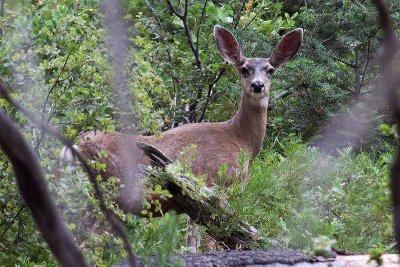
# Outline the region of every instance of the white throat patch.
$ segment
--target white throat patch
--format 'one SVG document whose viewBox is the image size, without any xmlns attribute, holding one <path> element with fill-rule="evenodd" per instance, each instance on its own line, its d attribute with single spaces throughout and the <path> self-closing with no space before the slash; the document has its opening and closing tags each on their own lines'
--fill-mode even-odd
<svg viewBox="0 0 400 267">
<path fill-rule="evenodd" d="M 268 106 L 268 97 L 262 97 L 264 98 L 260 98 L 259 101 L 259 105 L 263 108 L 267 108 Z"/>
</svg>

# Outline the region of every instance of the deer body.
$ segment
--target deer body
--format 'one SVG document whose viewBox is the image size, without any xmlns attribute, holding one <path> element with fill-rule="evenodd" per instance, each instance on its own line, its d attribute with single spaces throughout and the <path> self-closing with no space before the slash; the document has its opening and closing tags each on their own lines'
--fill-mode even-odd
<svg viewBox="0 0 400 267">
<path fill-rule="evenodd" d="M 195 159 L 192 168 L 194 175 L 206 175 L 208 186 L 219 180 L 218 171 L 222 164 L 228 163 L 228 175 L 233 175 L 238 168 L 238 161 L 241 151 L 251 157 L 245 165 L 241 179 L 247 180 L 250 161 L 255 157 L 262 147 L 267 121 L 267 113 L 270 82 L 273 74 L 276 69 L 294 57 L 301 45 L 303 32 L 301 28 L 287 34 L 281 40 L 270 58 L 245 58 L 236 39 L 231 33 L 220 26 L 215 26 L 214 31 L 217 46 L 221 55 L 226 61 L 232 64 L 241 76 L 242 95 L 239 108 L 234 116 L 229 120 L 224 122 L 187 124 L 162 133 L 160 137 L 152 136 L 128 136 L 117 132 L 99 133 L 90 132 L 84 136 L 90 136 L 90 142 L 99 148 L 108 151 L 110 159 L 114 159 L 122 167 L 117 170 L 108 170 L 106 175 L 120 176 L 125 175 L 122 170 L 129 169 L 129 162 L 126 158 L 127 150 L 133 149 L 134 139 L 153 145 L 173 160 L 177 158 L 182 149 L 192 144 L 196 144 Z M 85 155 L 90 149 L 84 141 L 79 148 Z M 143 156 L 137 160 L 141 163 L 147 164 L 151 161 Z"/>
<path fill-rule="evenodd" d="M 235 169 L 239 169 L 238 162 L 239 156 L 242 152 L 252 157 L 256 156 L 262 146 L 265 133 L 267 118 L 267 106 L 254 106 L 248 103 L 246 97 L 242 96 L 240 107 L 235 116 L 226 122 L 187 124 L 167 131 L 158 136 L 135 136 L 136 140 L 155 146 L 169 157 L 174 160 L 178 157 L 182 149 L 192 144 L 196 144 L 195 159 L 192 168 L 194 175 L 206 175 L 209 186 L 219 178 L 217 174 L 219 167 L 225 163 L 229 165 L 228 175 L 233 175 Z M 91 141 L 98 144 L 100 143 L 103 149 L 114 154 L 121 153 L 120 149 L 114 150 L 118 147 L 119 141 L 123 135 L 117 132 L 100 132 L 96 133 L 91 132 L 85 135 L 85 137 L 89 136 Z M 248 172 L 248 164 L 246 164 L 242 179 L 246 180 Z M 145 164 L 149 164 L 148 158 L 140 157 L 139 162 Z M 134 137 L 125 136 L 129 142 L 134 142 Z"/>
<path fill-rule="evenodd" d="M 263 107 L 249 105 L 245 96 L 243 96 L 239 110 L 233 118 L 225 122 L 211 123 L 187 124 L 182 126 L 165 132 L 161 137 L 145 136 L 138 137 L 137 140 L 153 145 L 162 151 L 172 159 L 176 159 L 183 148 L 191 144 L 196 144 L 195 160 L 191 169 L 195 175 L 206 175 L 209 186 L 219 178 L 217 173 L 219 168 L 222 164 L 228 164 L 228 175 L 234 176 L 234 170 L 239 168 L 238 161 L 240 153 L 244 153 L 252 157 L 256 156 L 262 145 L 265 134 L 266 121 L 267 117 L 267 106 Z M 246 180 L 248 172 L 247 168 L 249 164 L 246 164 L 242 179 Z"/>
</svg>

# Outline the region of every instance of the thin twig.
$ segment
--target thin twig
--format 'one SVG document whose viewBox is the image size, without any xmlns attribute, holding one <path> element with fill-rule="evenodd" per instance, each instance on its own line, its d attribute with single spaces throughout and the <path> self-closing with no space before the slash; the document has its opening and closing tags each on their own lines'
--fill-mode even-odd
<svg viewBox="0 0 400 267">
<path fill-rule="evenodd" d="M 42 118 L 44 121 L 44 116 L 48 101 L 51 94 L 55 87 L 58 83 L 62 73 L 63 73 L 65 69 L 71 55 L 75 50 L 76 47 L 80 42 L 82 38 L 83 34 L 82 34 L 80 38 L 78 40 L 74 45 L 67 55 L 66 60 L 65 60 L 61 69 L 58 74 L 56 79 L 52 86 L 48 92 L 45 99 L 42 110 Z"/>
<path fill-rule="evenodd" d="M 238 26 L 240 19 L 240 14 L 244 8 L 246 3 L 246 0 L 243 0 L 242 3 L 241 7 L 240 8 L 237 13 L 235 12 L 234 11 L 233 26 L 234 31 Z"/>
<path fill-rule="evenodd" d="M 196 50 L 199 51 L 199 40 L 200 26 L 202 23 L 204 18 L 207 5 L 208 1 L 209 0 L 204 0 L 203 8 L 202 11 L 200 19 L 198 23 L 198 25 L 196 35 Z"/>
<path fill-rule="evenodd" d="M 101 210 L 105 213 L 106 218 L 110 223 L 113 229 L 118 236 L 122 239 L 125 248 L 128 253 L 130 261 L 132 266 L 136 266 L 136 258 L 133 254 L 131 246 L 128 238 L 124 228 L 117 215 L 111 210 L 107 206 L 105 202 L 103 194 L 97 182 L 97 176 L 94 170 L 90 166 L 84 157 L 74 148 L 74 144 L 60 133 L 33 113 L 22 106 L 11 97 L 3 82 L 0 79 L 0 91 L 5 99 L 17 110 L 24 114 L 28 119 L 43 131 L 60 141 L 70 150 L 79 161 L 87 174 L 89 179 L 92 184 L 95 194 L 99 202 Z"/>
<path fill-rule="evenodd" d="M 259 16 L 262 11 L 270 6 L 273 2 L 269 3 L 266 7 L 264 4 L 250 20 L 243 28 L 242 30 L 246 30 L 248 27 L 254 20 L 255 19 Z"/>
<path fill-rule="evenodd" d="M 268 107 L 268 111 L 273 110 L 275 107 L 275 102 L 281 99 L 283 99 L 291 95 L 295 92 L 296 88 L 290 88 L 286 90 L 282 92 L 282 93 L 275 97 L 270 101 L 269 102 Z"/>
<path fill-rule="evenodd" d="M 101 100 L 100 98 L 94 97 L 95 98 L 81 99 L 73 100 L 71 101 L 66 104 L 62 105 L 56 109 L 55 113 L 56 113 L 61 110 L 59 109 L 64 109 L 69 107 L 78 105 L 85 104 L 93 102 L 97 100 Z"/>
<path fill-rule="evenodd" d="M 180 19 L 184 27 L 184 31 L 186 36 L 187 41 L 194 56 L 197 69 L 199 73 L 199 81 L 196 97 L 190 105 L 189 118 L 191 122 L 196 122 L 196 108 L 200 99 L 202 98 L 203 90 L 203 74 L 202 63 L 199 52 L 194 44 L 191 32 L 188 23 L 187 19 L 188 11 L 188 0 L 185 0 L 185 2 L 183 14 L 179 13 L 172 5 L 171 0 L 165 0 L 171 12 Z"/>
<path fill-rule="evenodd" d="M 59 83 L 61 75 L 64 71 L 71 55 L 75 50 L 75 48 L 80 42 L 82 38 L 83 34 L 82 34 L 74 46 L 69 52 L 65 61 L 55 81 L 50 89 L 47 94 L 43 105 L 42 112 L 42 120 L 44 120 L 45 112 L 49 98 L 56 85 Z M 41 135 L 35 146 L 34 150 L 37 152 L 41 144 L 44 139 L 45 133 L 46 132 L 42 131 Z M 52 114 L 50 114 L 47 120 L 49 123 L 52 117 Z"/>
<path fill-rule="evenodd" d="M 338 61 L 352 68 L 354 68 L 354 69 L 358 67 L 358 66 L 352 63 L 346 61 L 334 55 L 330 54 L 328 54 L 329 57 Z"/>
<path fill-rule="evenodd" d="M 1 238 L 2 238 L 12 225 L 19 216 L 25 207 L 22 205 L 15 216 L 13 218 L 10 222 L 6 228 L 2 233 L 0 237 Z"/>
<path fill-rule="evenodd" d="M 168 6 L 172 13 L 176 16 L 182 20 L 183 19 L 184 15 L 179 13 L 173 6 L 170 0 L 166 0 Z"/>
<path fill-rule="evenodd" d="M 205 114 L 206 111 L 208 106 L 211 102 L 212 96 L 212 92 L 215 86 L 226 70 L 226 68 L 224 67 L 220 67 L 217 71 L 215 76 L 212 82 L 209 84 L 208 89 L 207 98 L 206 96 L 205 102 L 202 109 L 201 114 L 197 122 L 199 122 L 203 121 Z"/>
<path fill-rule="evenodd" d="M 46 183 L 42 169 L 36 156 L 31 146 L 24 137 L 14 121 L 0 108 L 0 123 L 2 126 L 2 131 L 0 131 L 0 146 L 12 163 L 18 187 L 26 205 L 30 210 L 33 218 L 52 252 L 62 266 L 69 267 L 84 267 L 89 266 L 87 263 L 80 250 L 75 243 L 71 232 L 66 226 L 54 202 L 50 196 L 50 193 Z M 3 85 L 0 86 L 3 90 Z"/>
<path fill-rule="evenodd" d="M 179 80 L 175 72 L 171 53 L 171 49 L 166 39 L 162 37 L 162 34 L 160 31 L 159 33 L 156 33 L 161 37 L 160 39 L 167 49 L 167 53 L 169 68 L 167 68 L 171 78 L 173 84 L 175 96 L 175 100 L 177 104 L 178 102 L 180 89 Z M 157 21 L 159 25 L 161 31 L 165 31 L 161 21 L 159 14 L 157 13 L 155 9 L 152 5 L 148 0 L 146 0 L 146 3 L 150 9 Z M 177 105 L 175 105 L 174 110 L 174 120 L 172 124 L 173 126 L 175 123 L 176 116 L 177 110 Z"/>
<path fill-rule="evenodd" d="M 163 27 L 159 16 L 152 5 L 150 3 L 148 0 L 145 0 L 145 1 L 147 5 L 148 6 L 155 17 L 161 29 L 163 29 Z"/>
<path fill-rule="evenodd" d="M 360 83 L 360 90 L 358 91 L 361 91 L 361 89 L 364 83 L 366 75 L 367 70 L 371 59 L 370 52 L 371 43 L 371 39 L 372 38 L 368 37 L 367 53 L 367 57 L 366 61 L 362 75 L 362 77 Z"/>
</svg>

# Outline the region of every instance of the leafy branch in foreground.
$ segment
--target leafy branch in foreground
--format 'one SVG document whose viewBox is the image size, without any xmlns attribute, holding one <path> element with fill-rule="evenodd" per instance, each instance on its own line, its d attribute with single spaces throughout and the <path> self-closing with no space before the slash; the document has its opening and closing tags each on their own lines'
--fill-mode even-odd
<svg viewBox="0 0 400 267">
<path fill-rule="evenodd" d="M 65 225 L 51 197 L 45 181 L 44 176 L 39 163 L 33 150 L 27 142 L 13 121 L 0 109 L 0 122 L 2 126 L 2 131 L 0 131 L 0 146 L 5 152 L 12 162 L 21 195 L 23 196 L 25 203 L 29 208 L 44 238 L 47 242 L 51 250 L 63 266 L 89 266 L 85 261 L 79 249 L 75 244 L 71 233 Z"/>
<path fill-rule="evenodd" d="M 107 219 L 110 223 L 116 233 L 120 236 L 124 243 L 125 249 L 127 250 L 131 264 L 132 266 L 136 266 L 136 260 L 134 256 L 126 233 L 124 227 L 114 212 L 108 208 L 105 202 L 103 194 L 101 191 L 97 181 L 97 176 L 94 170 L 90 166 L 87 162 L 85 158 L 75 149 L 73 143 L 37 116 L 28 110 L 23 107 L 13 99 L 10 95 L 3 82 L 0 80 L 0 92 L 9 103 L 15 108 L 22 113 L 41 129 L 67 146 L 81 163 L 83 168 L 87 173 L 90 181 L 94 189 L 95 194 L 99 201 L 101 209 L 103 210 Z"/>
</svg>

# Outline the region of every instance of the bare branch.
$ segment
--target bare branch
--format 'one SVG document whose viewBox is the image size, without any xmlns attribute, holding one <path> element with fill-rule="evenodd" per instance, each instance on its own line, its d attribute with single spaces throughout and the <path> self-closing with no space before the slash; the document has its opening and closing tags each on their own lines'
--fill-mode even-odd
<svg viewBox="0 0 400 267">
<path fill-rule="evenodd" d="M 205 0 L 204 2 L 202 11 L 200 19 L 198 23 L 197 31 L 196 36 L 196 48 L 197 52 L 199 50 L 198 45 L 199 47 L 199 40 L 200 26 L 202 23 L 204 18 L 207 5 L 208 1 L 209 0 Z"/>
<path fill-rule="evenodd" d="M 34 152 L 21 133 L 13 121 L 0 108 L 0 123 L 2 126 L 0 133 L 0 145 L 12 163 L 20 192 L 31 212 L 33 217 L 49 247 L 62 266 L 89 266 L 86 262 L 79 249 L 74 243 L 73 237 L 71 233 L 65 225 L 51 197 L 44 178 L 42 170 Z"/>
<path fill-rule="evenodd" d="M 15 216 L 13 218 L 4 230 L 0 236 L 0 238 L 4 238 L 3 237 L 5 234 L 10 228 L 14 223 L 19 216 L 22 212 L 24 210 L 25 206 L 22 205 Z"/>
<path fill-rule="evenodd" d="M 365 64 L 364 69 L 362 73 L 362 77 L 360 83 L 360 91 L 365 81 L 366 73 L 368 69 L 369 64 L 371 59 L 370 51 L 371 47 L 371 37 L 368 37 L 367 52 L 367 58 Z"/>
<path fill-rule="evenodd" d="M 186 19 L 188 12 L 188 0 L 185 0 L 184 13 L 183 15 Z"/>
<path fill-rule="evenodd" d="M 208 91 L 206 99 L 204 104 L 202 110 L 201 114 L 197 122 L 199 122 L 203 121 L 205 114 L 206 111 L 208 106 L 211 102 L 212 98 L 212 92 L 215 86 L 226 70 L 226 68 L 224 67 L 220 67 L 217 71 L 215 76 L 213 80 L 209 85 L 208 87 Z"/>
<path fill-rule="evenodd" d="M 163 24 L 162 26 L 161 20 L 158 13 L 156 11 L 152 5 L 148 0 L 145 0 L 145 1 L 147 5 L 148 6 L 155 17 L 160 27 L 160 29 L 163 29 Z"/>
<path fill-rule="evenodd" d="M 168 6 L 171 12 L 176 16 L 182 20 L 184 19 L 184 14 L 180 14 L 173 6 L 170 0 L 166 0 Z"/>
<path fill-rule="evenodd" d="M 196 122 L 196 115 L 195 111 L 198 104 L 199 99 L 201 99 L 203 94 L 203 85 L 202 81 L 203 77 L 203 73 L 202 64 L 200 56 L 199 51 L 196 47 L 193 41 L 192 35 L 189 27 L 187 19 L 188 5 L 188 0 L 185 1 L 184 12 L 185 13 L 181 14 L 172 6 L 171 0 L 166 0 L 168 6 L 171 12 L 181 20 L 183 24 L 184 28 L 185 35 L 191 50 L 194 56 L 197 69 L 199 73 L 199 83 L 197 91 L 196 98 L 190 105 L 189 118 L 191 122 Z"/>
<path fill-rule="evenodd" d="M 59 72 L 55 81 L 49 90 L 44 101 L 42 109 L 42 120 L 44 120 L 46 108 L 51 94 L 60 81 L 61 74 L 63 73 L 65 69 L 71 55 L 75 50 L 76 47 L 80 42 L 82 40 L 83 34 L 82 34 L 79 39 L 74 45 L 72 49 L 69 52 L 66 58 L 60 71 Z M 42 131 L 41 135 L 38 140 L 35 146 L 34 150 L 37 152 L 41 144 L 44 139 L 45 133 L 45 131 Z M 47 119 L 47 122 L 51 122 L 50 121 L 52 117 L 52 114 L 50 114 Z"/>
<path fill-rule="evenodd" d="M 72 55 L 72 52 L 75 52 L 75 49 L 82 39 L 83 34 L 82 34 L 78 41 L 74 44 L 73 48 L 69 51 L 61 69 L 59 72 L 55 81 L 48 92 L 45 99 L 42 110 L 42 118 L 44 121 L 45 112 L 49 99 L 50 96 L 56 86 L 59 82 L 61 75 L 64 71 L 71 55 Z"/>
<path fill-rule="evenodd" d="M 358 66 L 352 63 L 346 61 L 334 55 L 330 54 L 328 54 L 329 57 L 338 61 L 352 68 L 357 68 Z"/>
<path fill-rule="evenodd" d="M 268 111 L 273 110 L 275 107 L 275 102 L 281 99 L 283 99 L 293 94 L 295 90 L 295 88 L 290 88 L 284 91 L 280 94 L 274 98 L 270 101 L 268 107 Z"/>
<path fill-rule="evenodd" d="M 180 87 L 179 80 L 174 70 L 174 66 L 172 57 L 171 53 L 171 49 L 166 39 L 162 37 L 162 33 L 161 32 L 157 33 L 161 38 L 160 39 L 167 49 L 167 53 L 169 67 L 168 69 L 172 82 L 174 90 L 175 97 L 175 101 L 178 102 Z M 159 15 L 156 11 L 154 7 L 152 5 L 148 0 L 146 0 L 146 3 L 150 9 L 156 19 L 161 31 L 165 30 L 164 29 Z M 172 126 L 173 127 L 175 123 L 177 110 L 177 105 L 175 105 L 174 110 L 174 115 L 173 119 Z M 198 46 L 198 41 L 197 43 Z M 197 39 L 198 40 L 198 36 Z"/>
<path fill-rule="evenodd" d="M 234 12 L 233 21 L 233 29 L 236 29 L 238 26 L 240 19 L 240 14 L 244 8 L 246 3 L 246 0 L 242 0 L 242 4 L 240 8 L 236 13 L 236 11 Z"/>
<path fill-rule="evenodd" d="M 187 22 L 186 19 L 182 21 L 184 25 L 185 33 L 190 47 L 195 58 L 196 65 L 201 75 L 202 71 L 202 64 L 199 53 L 194 44 L 190 30 Z"/>
<path fill-rule="evenodd" d="M 255 19 L 259 16 L 262 11 L 270 6 L 273 2 L 269 3 L 267 6 L 263 5 L 256 13 L 243 28 L 243 30 L 246 30 L 248 27 L 254 20 Z"/>
<path fill-rule="evenodd" d="M 0 79 L 0 93 L 2 93 L 5 99 L 16 109 L 22 113 L 33 123 L 43 131 L 60 141 L 67 146 L 80 162 L 83 168 L 88 175 L 90 181 L 94 189 L 95 194 L 99 201 L 100 207 L 105 214 L 106 218 L 110 223 L 113 229 L 118 236 L 123 240 L 126 251 L 127 250 L 129 257 L 132 266 L 136 266 L 136 259 L 133 253 L 126 233 L 124 228 L 117 215 L 111 210 L 106 206 L 104 198 L 100 188 L 97 182 L 97 175 L 93 169 L 89 165 L 85 159 L 74 147 L 72 142 L 57 131 L 33 113 L 23 107 L 13 99 L 10 95 L 3 82 Z"/>
</svg>

